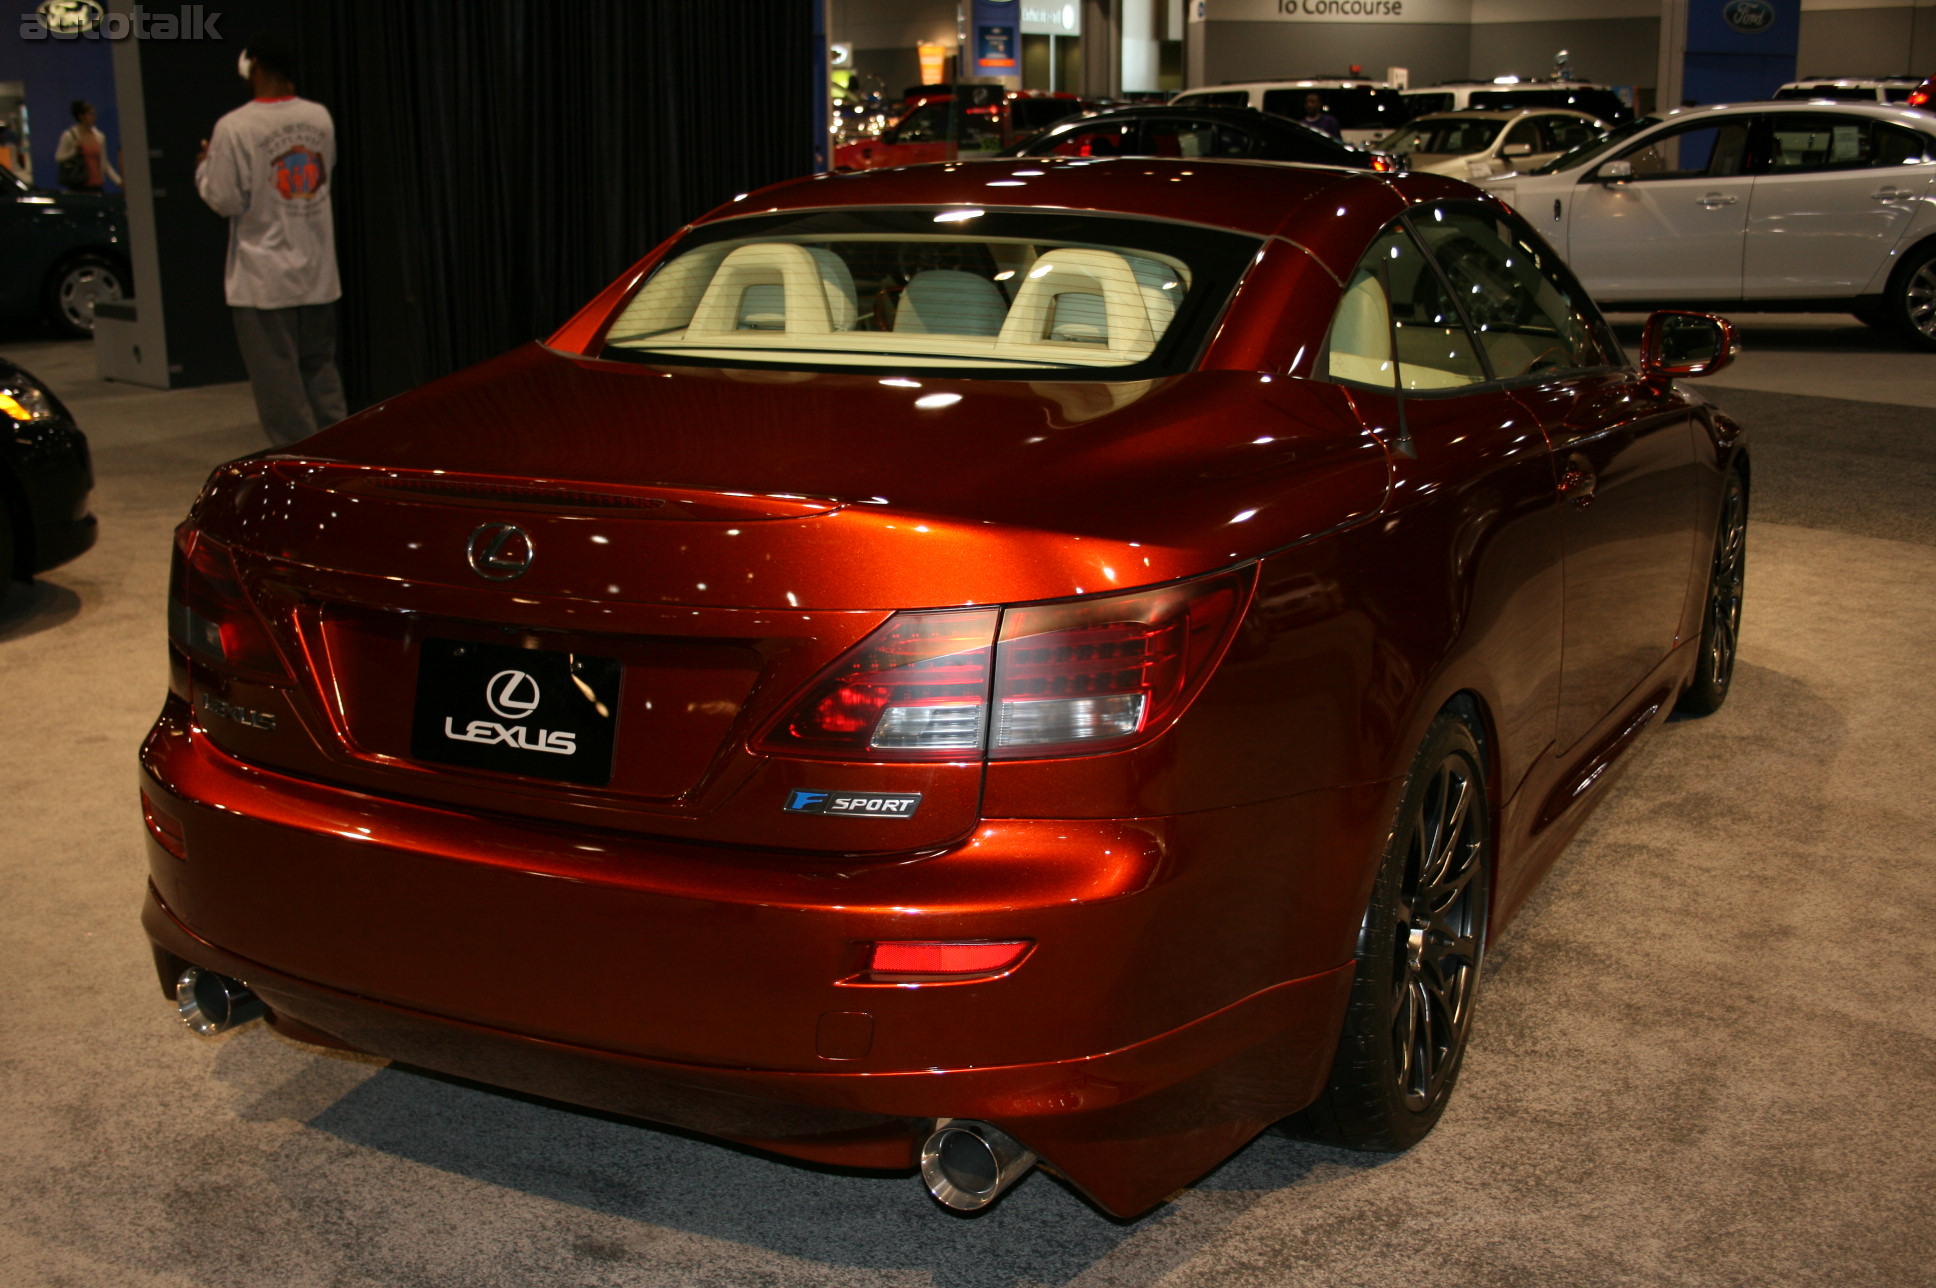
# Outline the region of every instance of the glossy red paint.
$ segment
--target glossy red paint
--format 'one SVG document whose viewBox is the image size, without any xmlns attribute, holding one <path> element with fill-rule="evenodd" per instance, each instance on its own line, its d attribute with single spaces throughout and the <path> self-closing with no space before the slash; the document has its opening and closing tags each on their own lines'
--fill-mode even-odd
<svg viewBox="0 0 1936 1288">
<path fill-rule="evenodd" d="M 1339 1031 L 1360 921 L 1413 754 L 1437 713 L 1456 699 L 1476 711 L 1496 816 L 1495 928 L 1510 916 L 1690 673 L 1723 477 L 1744 462 L 1740 430 L 1686 391 L 1625 366 L 1408 398 L 1319 379 L 1326 332 L 1354 266 L 1385 223 L 1423 202 L 1481 199 L 1461 184 L 1242 163 L 1031 160 L 815 178 L 754 194 L 706 217 L 853 205 L 978 205 L 1016 167 L 1044 171 L 1004 202 L 1217 225 L 1258 237 L 1260 250 L 1189 373 L 1141 381 L 927 378 L 916 391 L 865 374 L 636 365 L 597 358 L 604 329 L 655 260 L 649 256 L 554 337 L 382 404 L 295 447 L 218 469 L 185 529 L 231 549 L 238 595 L 289 678 L 247 677 L 202 654 L 172 649 L 171 693 L 140 757 L 151 861 L 145 922 L 166 976 L 186 962 L 247 980 L 290 1033 L 827 1162 L 905 1169 L 935 1118 L 981 1118 L 1016 1137 L 1112 1214 L 1143 1212 L 1321 1090 Z M 1080 599 L 1239 570 L 1242 613 L 1199 692 L 1139 742 L 1107 754 L 873 763 L 777 754 L 757 738 L 893 613 Z M 612 779 L 590 786 L 427 762 L 411 753 L 415 677 L 429 638 L 612 658 L 622 667 Z M 970 979 L 891 980 L 869 970 L 875 944 L 906 941 L 1029 943 L 1025 958 Z M 515 521 L 535 552 L 523 576 L 489 582 L 465 564 L 474 532 Z M 796 792 L 919 793 L 905 819 L 788 812 Z M 936 390 L 961 395 L 945 409 L 913 405 Z"/>
</svg>

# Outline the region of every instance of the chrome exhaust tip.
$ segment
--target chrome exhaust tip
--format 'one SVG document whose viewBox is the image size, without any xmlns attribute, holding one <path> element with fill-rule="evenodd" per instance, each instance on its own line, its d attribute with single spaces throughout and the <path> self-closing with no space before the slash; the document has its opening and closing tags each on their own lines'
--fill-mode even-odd
<svg viewBox="0 0 1936 1288">
<path fill-rule="evenodd" d="M 204 1037 L 218 1034 L 267 1013 L 264 1004 L 240 981 L 189 965 L 177 978 L 175 989 L 178 1016 L 192 1031 Z"/>
<path fill-rule="evenodd" d="M 1038 1156 L 1002 1131 L 988 1124 L 969 1120 L 939 1119 L 921 1149 L 921 1175 L 931 1195 L 944 1206 L 957 1211 L 975 1211 L 986 1207 L 1034 1167 Z"/>
</svg>

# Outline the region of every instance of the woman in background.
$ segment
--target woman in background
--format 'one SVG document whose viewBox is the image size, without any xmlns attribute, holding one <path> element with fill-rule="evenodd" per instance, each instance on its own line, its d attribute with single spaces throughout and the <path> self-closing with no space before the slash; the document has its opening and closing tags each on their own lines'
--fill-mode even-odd
<svg viewBox="0 0 1936 1288">
<path fill-rule="evenodd" d="M 61 186 L 67 190 L 100 193 L 105 179 L 123 187 L 121 177 L 107 159 L 104 135 L 95 128 L 95 109 L 86 100 L 75 100 L 70 107 L 76 123 L 63 133 L 57 147 L 55 161 Z"/>
</svg>

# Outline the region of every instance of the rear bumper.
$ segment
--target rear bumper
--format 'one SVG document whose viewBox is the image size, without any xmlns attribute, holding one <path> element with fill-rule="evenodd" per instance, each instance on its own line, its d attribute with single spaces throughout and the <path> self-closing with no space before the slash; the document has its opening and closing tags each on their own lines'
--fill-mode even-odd
<svg viewBox="0 0 1936 1288">
<path fill-rule="evenodd" d="M 143 922 L 168 971 L 179 959 L 246 980 L 292 1037 L 325 1040 L 443 1072 L 727 1138 L 799 1158 L 861 1167 L 908 1168 L 934 1118 L 981 1118 L 1016 1136 L 1109 1212 L 1128 1217 L 1151 1207 L 1317 1093 L 1328 1070 L 1350 980 L 1349 945 L 1364 896 L 1335 849 L 1378 790 L 1311 794 L 1252 808 L 1157 820 L 987 821 L 969 842 L 944 854 L 859 863 L 643 843 L 378 798 L 272 774 L 221 753 L 173 701 L 143 751 L 141 785 L 185 859 L 150 838 L 151 884 Z M 1037 950 L 1008 976 L 969 983 L 882 986 L 856 980 L 867 944 L 879 938 L 1034 938 Z"/>
</svg>

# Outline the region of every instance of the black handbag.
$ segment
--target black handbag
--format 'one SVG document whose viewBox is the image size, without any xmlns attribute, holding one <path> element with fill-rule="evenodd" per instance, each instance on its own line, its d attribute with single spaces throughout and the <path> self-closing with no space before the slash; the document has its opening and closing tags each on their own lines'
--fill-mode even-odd
<svg viewBox="0 0 1936 1288">
<path fill-rule="evenodd" d="M 88 186 L 89 175 L 85 155 L 78 150 L 58 163 L 57 172 L 60 185 L 65 188 L 84 188 Z"/>
</svg>

